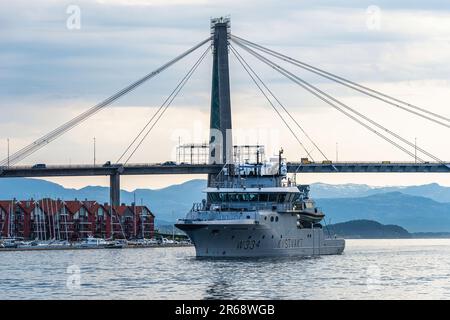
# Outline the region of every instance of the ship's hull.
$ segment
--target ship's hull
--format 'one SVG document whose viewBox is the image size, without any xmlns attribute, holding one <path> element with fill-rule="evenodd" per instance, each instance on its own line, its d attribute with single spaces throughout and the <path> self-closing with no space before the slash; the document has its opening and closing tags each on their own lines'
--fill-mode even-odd
<svg viewBox="0 0 450 320">
<path fill-rule="evenodd" d="M 256 221 L 250 220 L 238 220 L 178 223 L 176 226 L 187 233 L 194 244 L 197 257 L 262 257 L 285 256 L 303 256 L 330 255 L 341 254 L 345 247 L 345 241 L 341 239 L 325 238 L 322 228 L 306 229 L 291 228 L 288 232 L 284 229 L 280 230 L 276 228 L 272 228 L 266 224 L 260 224 Z"/>
</svg>

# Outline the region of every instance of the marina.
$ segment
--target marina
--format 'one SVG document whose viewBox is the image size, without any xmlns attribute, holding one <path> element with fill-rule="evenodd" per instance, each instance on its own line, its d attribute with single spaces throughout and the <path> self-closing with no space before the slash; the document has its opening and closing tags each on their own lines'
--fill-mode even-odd
<svg viewBox="0 0 450 320">
<path fill-rule="evenodd" d="M 193 245 L 191 243 L 186 241 L 187 242 L 167 243 L 141 244 L 127 244 L 122 246 L 118 246 L 110 245 L 107 242 L 103 245 L 97 245 L 83 246 L 82 243 L 79 243 L 67 245 L 57 245 L 59 244 L 47 245 L 26 246 L 8 247 L 0 247 L 0 252 L 25 251 L 32 251 L 65 250 L 87 250 L 110 249 L 126 249 L 161 248 L 184 247 L 189 247 Z"/>
<path fill-rule="evenodd" d="M 65 201 L 59 199 L 55 200 L 47 198 L 40 200 L 33 200 L 19 201 L 15 200 L 0 201 L 0 252 L 7 251 L 77 250 L 96 249 L 156 248 L 186 246 L 191 246 L 190 240 L 183 236 L 167 235 L 158 234 L 154 227 L 154 215 L 147 206 L 128 205 L 123 204 L 117 207 L 86 200 L 82 201 L 77 200 Z"/>
<path fill-rule="evenodd" d="M 0 230 L 2 238 L 17 238 L 23 240 L 56 241 L 78 241 L 89 236 L 101 238 L 121 238 L 125 239 L 152 238 L 154 234 L 154 215 L 148 207 L 134 204 L 128 205 L 111 206 L 107 203 L 101 204 L 94 200 L 66 200 L 46 198 L 39 200 L 30 199 L 20 201 L 15 199 L 0 201 Z"/>
</svg>

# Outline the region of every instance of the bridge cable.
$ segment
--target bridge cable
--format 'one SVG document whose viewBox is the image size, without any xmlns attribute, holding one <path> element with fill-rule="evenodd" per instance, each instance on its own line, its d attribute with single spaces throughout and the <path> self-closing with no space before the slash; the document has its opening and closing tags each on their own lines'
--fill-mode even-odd
<svg viewBox="0 0 450 320">
<path fill-rule="evenodd" d="M 398 148 L 413 157 L 422 162 L 425 161 L 415 156 L 416 155 L 382 134 L 352 115 L 342 109 L 335 104 L 328 100 L 329 99 L 334 101 L 343 107 L 347 109 L 388 133 L 407 144 L 413 147 L 437 161 L 441 163 L 445 163 L 443 161 L 423 149 L 416 146 L 412 143 L 367 117 L 321 90 L 295 75 L 252 50 L 233 38 L 233 42 L 234 42 L 253 55 L 257 58 L 277 71 L 306 90 L 325 102 L 371 131 Z M 322 96 L 328 97 L 326 99 Z"/>
<path fill-rule="evenodd" d="M 449 118 L 427 110 L 396 98 L 381 92 L 362 85 L 313 66 L 285 55 L 262 46 L 239 37 L 232 35 L 232 37 L 254 48 L 264 52 L 286 62 L 287 62 L 304 69 L 335 82 L 341 84 L 359 92 L 411 113 L 418 116 L 443 126 L 450 128 L 449 124 L 442 122 L 400 105 L 383 98 L 387 98 L 399 103 L 403 104 L 409 107 L 443 120 L 450 122 Z"/>
<path fill-rule="evenodd" d="M 143 133 L 156 117 L 168 102 L 174 94 L 178 88 L 182 85 L 184 80 L 188 77 L 189 73 L 189 71 L 180 81 L 175 88 L 165 100 L 153 115 L 128 146 L 118 159 L 117 158 L 116 164 L 118 164 L 123 158 L 133 145 L 139 138 Z M 199 60 L 203 58 L 210 49 L 209 46 L 204 53 L 203 53 L 199 59 Z"/>
<path fill-rule="evenodd" d="M 247 68 L 247 66 L 241 61 L 240 57 L 236 54 L 234 49 L 233 49 L 230 44 L 230 48 L 232 52 L 245 70 L 251 78 L 255 84 L 267 100 L 277 114 L 284 123 L 287 128 L 289 129 L 292 134 L 309 157 L 314 161 L 314 159 L 295 133 L 277 109 L 266 93 L 261 87 L 252 74 Z"/>
<path fill-rule="evenodd" d="M 317 96 L 315 93 L 304 87 L 306 86 L 312 89 L 313 91 L 318 92 L 329 99 L 334 101 L 343 107 L 357 115 L 367 121 L 393 136 L 424 154 L 428 156 L 438 162 L 443 164 L 444 162 L 432 154 L 410 142 L 399 135 L 395 133 L 381 125 L 364 115 L 321 90 L 302 79 L 262 56 L 256 53 L 252 50 L 247 47 L 246 51 L 247 50 L 252 51 L 252 55 L 254 52 L 258 58 L 266 59 L 262 62 L 273 64 L 270 66 L 284 75 L 296 83 L 300 85 L 310 92 Z M 339 110 L 336 105 L 330 103 L 321 98 L 323 100 L 337 109 L 342 112 L 342 110 Z M 409 152 L 406 152 L 412 156 L 413 154 Z M 376 131 L 370 130 L 374 133 Z M 417 157 L 414 154 L 415 159 Z"/>
<path fill-rule="evenodd" d="M 152 125 L 147 131 L 133 150 L 124 163 L 125 166 L 131 158 L 135 153 L 141 145 L 148 135 L 158 122 L 161 118 L 165 112 L 191 77 L 206 56 L 210 49 L 209 46 L 206 50 L 194 64 L 185 76 L 181 80 L 176 87 L 153 116 L 144 127 L 131 144 L 127 149 L 128 151 L 131 146 L 138 138 L 141 134 L 148 126 L 157 114 L 159 114 L 155 121 Z M 160 112 L 161 108 L 163 110 Z M 124 156 L 122 154 L 121 158 Z"/>
<path fill-rule="evenodd" d="M 297 126 L 320 153 L 327 161 L 328 159 L 326 156 L 314 141 L 307 133 L 299 123 L 289 112 L 281 102 L 264 82 L 258 75 L 255 71 L 242 56 L 235 47 L 230 44 L 230 48 L 233 54 L 234 54 L 241 64 L 241 66 L 243 62 L 253 74 L 260 82 L 264 87 L 277 102 L 281 107 L 288 115 L 290 118 Z M 309 156 L 310 152 L 307 151 L 306 152 Z"/>
<path fill-rule="evenodd" d="M 257 53 L 244 45 L 243 48 L 268 65 L 305 89 L 325 102 L 359 123 L 368 129 L 411 156 L 423 162 L 425 161 L 417 157 L 411 152 L 404 148 L 366 124 L 343 110 L 339 107 L 328 100 L 329 99 L 333 101 L 367 121 L 400 140 L 405 143 L 413 147 L 437 161 L 441 163 L 445 163 L 443 161 L 423 149 L 418 147 L 412 143 L 374 121 L 352 108 L 302 79 Z M 323 96 L 327 97 L 328 99 L 324 98 Z"/>
<path fill-rule="evenodd" d="M 171 66 L 211 40 L 211 37 L 209 37 L 170 61 L 116 93 L 105 100 L 92 107 L 86 111 L 38 139 L 12 154 L 9 158 L 9 164 L 15 164 L 37 151 L 66 132 L 79 124 L 91 116 L 133 90 Z M 8 162 L 8 158 L 1 160 L 0 162 L 0 166 L 5 166 Z"/>
</svg>

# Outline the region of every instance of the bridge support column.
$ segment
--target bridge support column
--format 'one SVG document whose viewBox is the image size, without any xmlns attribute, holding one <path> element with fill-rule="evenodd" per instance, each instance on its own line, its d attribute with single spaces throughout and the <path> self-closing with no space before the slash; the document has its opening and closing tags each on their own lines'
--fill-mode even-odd
<svg viewBox="0 0 450 320">
<path fill-rule="evenodd" d="M 213 59 L 212 82 L 211 101 L 210 124 L 210 157 L 209 162 L 223 164 L 232 159 L 233 149 L 231 129 L 232 129 L 231 107 L 229 73 L 228 48 L 228 40 L 230 29 L 230 22 L 229 18 L 217 18 L 211 20 L 211 27 L 213 35 Z"/>
<path fill-rule="evenodd" d="M 213 61 L 212 80 L 211 103 L 210 122 L 209 161 L 210 164 L 216 163 L 221 164 L 232 162 L 233 158 L 233 147 L 231 129 L 232 131 L 231 107 L 229 73 L 228 48 L 228 41 L 230 30 L 230 18 L 216 18 L 211 20 L 211 31 L 213 35 Z M 214 182 L 215 175 L 208 174 L 208 186 L 211 186 Z"/>
<path fill-rule="evenodd" d="M 110 176 L 110 199 L 111 205 L 115 206 L 119 206 L 120 204 L 120 175 L 119 173 L 115 173 L 111 175 Z"/>
</svg>

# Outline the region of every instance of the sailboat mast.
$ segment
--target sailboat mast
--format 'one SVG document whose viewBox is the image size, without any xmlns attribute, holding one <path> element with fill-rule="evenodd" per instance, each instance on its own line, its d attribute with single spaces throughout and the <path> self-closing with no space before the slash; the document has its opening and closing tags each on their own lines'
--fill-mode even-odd
<svg viewBox="0 0 450 320">
<path fill-rule="evenodd" d="M 69 241 L 68 233 L 67 224 L 67 215 L 65 203 L 63 200 L 64 217 L 65 224 L 65 228 L 66 240 Z"/>
<path fill-rule="evenodd" d="M 53 235 L 52 239 L 56 240 L 56 234 L 55 217 L 54 202 L 57 202 L 53 200 L 50 200 L 51 208 L 51 218 L 52 223 Z"/>
<path fill-rule="evenodd" d="M 13 202 L 12 200 L 9 207 L 9 211 L 8 215 L 9 213 L 8 230 L 8 238 L 12 237 L 12 223 L 13 219 L 12 210 Z"/>
<path fill-rule="evenodd" d="M 44 221 L 43 225 L 44 237 L 45 242 L 47 239 L 47 228 L 46 223 L 47 225 L 46 220 L 47 220 L 46 217 L 46 211 L 48 212 L 48 199 L 47 197 L 45 200 L 45 205 L 42 207 L 46 207 L 47 210 L 44 210 L 43 211 L 43 223 Z"/>
<path fill-rule="evenodd" d="M 134 191 L 133 196 L 134 196 L 133 207 L 133 212 L 134 218 L 133 216 L 134 224 L 134 238 L 137 238 L 137 221 L 136 204 L 136 195 Z"/>
<path fill-rule="evenodd" d="M 145 232 L 144 215 L 143 200 L 141 197 L 141 223 L 142 227 L 141 225 L 142 231 L 142 237 L 145 241 Z M 146 213 L 145 218 L 147 218 L 147 214 Z"/>
<path fill-rule="evenodd" d="M 61 233 L 60 218 L 61 210 L 57 210 L 59 209 L 55 210 L 57 211 L 57 222 L 58 236 L 58 240 L 61 240 Z"/>
</svg>

